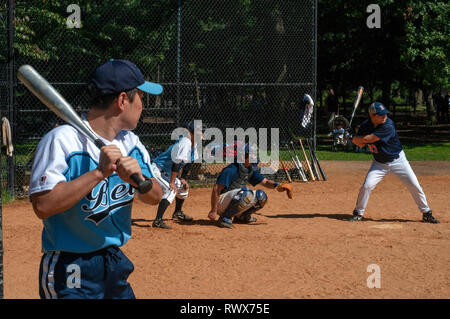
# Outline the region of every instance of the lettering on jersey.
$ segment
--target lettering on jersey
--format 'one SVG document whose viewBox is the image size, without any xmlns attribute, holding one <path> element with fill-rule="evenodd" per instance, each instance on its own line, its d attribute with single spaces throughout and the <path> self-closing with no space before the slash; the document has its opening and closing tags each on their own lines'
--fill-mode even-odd
<svg viewBox="0 0 450 319">
<path fill-rule="evenodd" d="M 378 152 L 376 145 L 372 144 L 367 144 L 370 152 L 373 153 L 377 154 Z"/>
<path fill-rule="evenodd" d="M 81 208 L 83 212 L 90 213 L 85 219 L 93 222 L 97 225 L 99 224 L 109 216 L 111 212 L 118 208 L 129 205 L 133 202 L 134 189 L 131 185 L 123 183 L 115 185 L 109 194 L 108 190 L 109 186 L 108 180 L 101 181 L 101 183 L 97 193 L 94 194 L 95 188 L 85 197 L 89 202 L 89 204 L 83 204 Z M 115 201 L 119 202 L 112 204 L 110 203 Z M 127 197 L 131 196 L 131 198 Z"/>
</svg>

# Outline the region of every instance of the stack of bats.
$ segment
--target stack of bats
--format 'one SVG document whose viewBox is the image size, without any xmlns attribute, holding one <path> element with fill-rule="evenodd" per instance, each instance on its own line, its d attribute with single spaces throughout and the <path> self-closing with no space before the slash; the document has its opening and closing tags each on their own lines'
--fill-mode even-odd
<svg viewBox="0 0 450 319">
<path fill-rule="evenodd" d="M 308 180 L 313 181 L 319 181 L 321 180 L 326 181 L 326 176 L 322 167 L 316 155 L 312 139 L 309 138 L 305 139 L 307 148 L 309 154 L 308 158 L 302 139 L 299 138 L 298 141 L 302 151 L 303 155 L 303 160 L 301 160 L 301 157 L 298 152 L 293 141 L 286 143 L 287 149 L 292 162 L 294 163 L 295 167 L 290 173 L 285 163 L 280 158 L 280 163 L 288 181 L 292 182 L 296 175 L 300 181 L 307 182 Z M 293 171 L 296 174 L 292 174 Z"/>
</svg>

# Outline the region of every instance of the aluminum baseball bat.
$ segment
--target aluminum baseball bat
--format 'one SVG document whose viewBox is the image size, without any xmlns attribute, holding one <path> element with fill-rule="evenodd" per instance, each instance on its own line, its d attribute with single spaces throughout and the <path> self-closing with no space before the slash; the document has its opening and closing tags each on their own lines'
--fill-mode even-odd
<svg viewBox="0 0 450 319">
<path fill-rule="evenodd" d="M 290 141 L 290 144 L 291 146 L 300 170 L 301 170 L 302 178 L 303 176 L 304 181 L 307 181 L 306 174 L 303 168 L 303 166 L 297 154 L 293 141 Z"/>
<path fill-rule="evenodd" d="M 306 177 L 303 174 L 301 170 L 301 169 L 296 161 L 296 160 L 292 154 L 290 148 L 289 150 L 289 145 L 288 148 L 288 152 L 293 162 L 299 173 L 299 177 L 305 182 L 307 181 Z"/>
<path fill-rule="evenodd" d="M 356 110 L 359 104 L 363 94 L 364 88 L 361 86 L 359 86 L 357 93 L 356 100 L 355 98 L 354 106 L 351 118 L 349 125 L 350 129 L 351 127 L 352 121 Z"/>
<path fill-rule="evenodd" d="M 317 163 L 315 159 L 313 154 L 312 141 L 309 140 L 309 138 L 306 139 L 308 147 L 311 160 L 312 166 L 313 171 L 317 179 L 318 180 L 320 181 L 321 179 L 318 168 L 317 167 Z"/>
<path fill-rule="evenodd" d="M 309 161 L 307 156 L 301 139 L 299 137 L 299 142 L 301 146 L 305 159 L 305 160 L 307 164 L 308 170 L 312 180 L 315 181 L 314 173 L 313 172 Z"/>
<path fill-rule="evenodd" d="M 327 180 L 326 177 L 326 176 L 322 167 L 318 159 L 314 148 L 312 148 L 313 155 L 318 167 L 321 175 L 322 175 L 322 179 L 325 181 Z"/>
<path fill-rule="evenodd" d="M 94 143 L 99 148 L 106 146 L 99 138 L 96 133 L 89 128 L 82 120 L 72 107 L 56 90 L 50 83 L 46 80 L 30 65 L 22 65 L 18 70 L 17 75 L 18 79 L 44 104 L 60 118 L 70 124 Z M 141 180 L 137 174 L 133 174 L 130 178 L 138 185 L 138 191 L 141 193 L 146 193 L 151 190 L 153 185 L 151 180 Z"/>
</svg>

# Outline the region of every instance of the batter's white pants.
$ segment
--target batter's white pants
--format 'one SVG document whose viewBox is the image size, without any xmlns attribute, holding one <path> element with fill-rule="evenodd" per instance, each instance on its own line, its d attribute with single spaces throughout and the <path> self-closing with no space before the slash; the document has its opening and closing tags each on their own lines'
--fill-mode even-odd
<svg viewBox="0 0 450 319">
<path fill-rule="evenodd" d="M 186 199 L 188 195 L 188 190 L 185 189 L 178 178 L 175 179 L 176 192 L 170 188 L 170 177 L 167 173 L 163 171 L 154 163 L 151 164 L 152 171 L 158 181 L 162 187 L 163 193 L 162 199 L 167 199 L 171 204 L 176 197 L 182 199 Z"/>
<path fill-rule="evenodd" d="M 408 189 L 421 212 L 424 213 L 428 212 L 430 209 L 427 203 L 426 197 L 419 183 L 417 178 L 410 165 L 403 151 L 401 151 L 398 158 L 391 162 L 387 163 L 381 163 L 374 160 L 368 172 L 364 183 L 360 189 L 355 210 L 359 215 L 363 215 L 369 199 L 370 193 L 383 178 L 389 173 L 394 173 L 403 183 Z"/>
</svg>

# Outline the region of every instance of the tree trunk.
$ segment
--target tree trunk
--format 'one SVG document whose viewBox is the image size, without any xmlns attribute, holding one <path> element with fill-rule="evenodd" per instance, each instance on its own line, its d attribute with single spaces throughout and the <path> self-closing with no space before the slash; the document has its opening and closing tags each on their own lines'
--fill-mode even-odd
<svg viewBox="0 0 450 319">
<path fill-rule="evenodd" d="M 430 90 L 427 95 L 426 105 L 428 118 L 432 125 L 435 125 L 437 122 L 436 110 L 434 105 L 433 96 L 433 92 L 434 91 Z"/>
<path fill-rule="evenodd" d="M 340 109 L 339 111 L 339 114 L 344 116 L 345 118 L 346 116 L 346 92 L 344 88 L 341 92 L 342 92 L 342 113 Z"/>
<path fill-rule="evenodd" d="M 391 98 L 390 100 L 391 89 L 391 85 L 392 81 L 390 79 L 386 79 L 383 81 L 382 98 L 382 103 L 388 108 L 390 108 Z"/>
<path fill-rule="evenodd" d="M 418 107 L 419 109 L 422 105 L 423 99 L 423 92 L 421 88 L 417 88 L 414 97 L 414 106 L 413 113 L 415 116 Z"/>
</svg>

